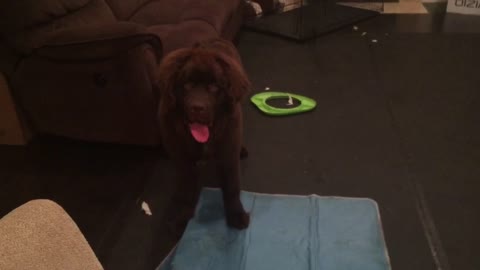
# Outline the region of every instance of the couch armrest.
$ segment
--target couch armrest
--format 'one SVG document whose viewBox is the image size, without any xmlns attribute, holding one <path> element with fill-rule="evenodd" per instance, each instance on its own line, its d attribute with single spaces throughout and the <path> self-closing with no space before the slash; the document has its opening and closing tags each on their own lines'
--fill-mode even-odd
<svg viewBox="0 0 480 270">
<path fill-rule="evenodd" d="M 49 39 L 48 44 L 36 50 L 18 64 L 11 81 L 11 87 L 15 93 L 20 107 L 24 110 L 32 125 L 32 129 L 40 134 L 44 133 L 91 141 L 149 145 L 157 145 L 159 140 L 156 122 L 156 114 L 159 92 L 153 84 L 157 75 L 156 71 L 162 55 L 162 48 L 160 40 L 156 35 L 138 32 L 135 25 L 127 24 L 115 24 L 114 28 L 105 27 L 94 31 L 90 27 L 83 30 L 63 32 Z M 131 31 L 124 31 L 126 26 Z"/>
<path fill-rule="evenodd" d="M 113 23 L 103 24 L 92 26 L 86 26 L 66 29 L 56 32 L 49 37 L 41 47 L 35 50 L 34 54 L 56 59 L 74 59 L 95 58 L 107 58 L 122 52 L 126 51 L 143 43 L 147 43 L 151 46 L 159 61 L 162 55 L 162 47 L 160 39 L 157 36 L 147 32 L 144 26 L 135 23 L 125 22 L 117 22 Z"/>
<path fill-rule="evenodd" d="M 28 270 L 54 270 L 59 269 L 82 270 L 86 269 L 97 270 L 103 269 L 91 248 L 77 226 L 67 213 L 57 204 L 48 200 L 33 200 L 19 207 L 8 214 L 0 220 L 0 269 L 7 270 L 21 269 Z"/>
</svg>

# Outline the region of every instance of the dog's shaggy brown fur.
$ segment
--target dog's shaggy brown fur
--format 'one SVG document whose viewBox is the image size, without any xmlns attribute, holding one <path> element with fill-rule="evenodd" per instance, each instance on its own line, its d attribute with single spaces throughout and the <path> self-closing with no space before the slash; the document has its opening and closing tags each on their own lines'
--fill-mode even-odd
<svg viewBox="0 0 480 270">
<path fill-rule="evenodd" d="M 175 198 L 182 201 L 183 207 L 179 214 L 185 218 L 189 217 L 194 214 L 192 206 L 196 203 L 199 186 L 198 174 L 196 166 L 197 161 L 203 158 L 206 152 L 210 153 L 213 160 L 217 162 L 218 171 L 220 175 L 227 225 L 241 230 L 249 226 L 249 216 L 245 211 L 240 200 L 239 160 L 241 155 L 246 155 L 246 151 L 242 146 L 243 126 L 241 100 L 248 92 L 250 88 L 250 83 L 241 63 L 240 57 L 232 44 L 226 40 L 216 39 L 192 47 L 175 51 L 166 56 L 162 62 L 159 71 L 158 87 L 160 88 L 160 101 L 158 118 L 161 130 L 163 146 L 176 165 L 179 188 Z M 199 123 L 209 127 L 210 135 L 207 143 L 200 143 L 195 140 L 189 129 L 190 123 Z"/>
</svg>

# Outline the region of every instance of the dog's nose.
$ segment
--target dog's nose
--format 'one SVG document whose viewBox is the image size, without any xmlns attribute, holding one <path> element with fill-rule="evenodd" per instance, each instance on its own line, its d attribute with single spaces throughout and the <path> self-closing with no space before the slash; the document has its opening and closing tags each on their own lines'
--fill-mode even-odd
<svg viewBox="0 0 480 270">
<path fill-rule="evenodd" d="M 203 113 L 205 110 L 205 106 L 197 105 L 192 105 L 191 107 L 191 111 L 194 113 Z"/>
</svg>

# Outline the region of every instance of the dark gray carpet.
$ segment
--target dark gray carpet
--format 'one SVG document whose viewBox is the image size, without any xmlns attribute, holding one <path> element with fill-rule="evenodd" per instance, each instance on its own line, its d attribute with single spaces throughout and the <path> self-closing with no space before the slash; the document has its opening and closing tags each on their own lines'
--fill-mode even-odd
<svg viewBox="0 0 480 270">
<path fill-rule="evenodd" d="M 378 43 L 371 43 L 370 39 L 353 34 L 330 36 L 305 45 L 299 45 L 255 34 L 246 34 L 240 47 L 245 63 L 257 90 L 268 86 L 273 90 L 284 90 L 306 95 L 318 100 L 317 111 L 308 114 L 285 118 L 272 118 L 264 116 L 251 107 L 247 111 L 247 144 L 251 149 L 251 157 L 245 164 L 244 184 L 247 189 L 261 192 L 359 196 L 370 196 L 380 203 L 393 269 L 432 269 L 436 263 L 450 265 L 452 269 L 477 269 L 480 260 L 471 253 L 480 239 L 475 229 L 480 223 L 478 212 L 480 183 L 474 180 L 479 174 L 478 166 L 480 150 L 478 136 L 480 128 L 474 121 L 479 114 L 478 99 L 479 77 L 474 75 L 480 59 L 474 52 L 480 41 L 477 36 L 393 35 L 385 36 L 377 35 Z M 444 257 L 433 259 L 432 249 Z"/>
</svg>

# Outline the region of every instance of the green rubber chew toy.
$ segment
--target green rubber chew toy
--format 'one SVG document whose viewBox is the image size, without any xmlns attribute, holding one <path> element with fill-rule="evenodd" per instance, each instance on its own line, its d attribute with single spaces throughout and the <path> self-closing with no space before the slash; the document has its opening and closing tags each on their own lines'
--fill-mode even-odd
<svg viewBox="0 0 480 270">
<path fill-rule="evenodd" d="M 306 112 L 313 110 L 316 106 L 316 101 L 310 98 L 304 96 L 282 92 L 272 92 L 262 92 L 255 95 L 251 97 L 251 102 L 257 106 L 261 111 L 268 115 L 277 116 L 291 115 Z M 297 99 L 300 103 L 299 105 L 291 108 L 279 108 L 271 106 L 267 104 L 267 100 L 276 99 L 283 99 L 285 98 L 293 98 Z"/>
</svg>

